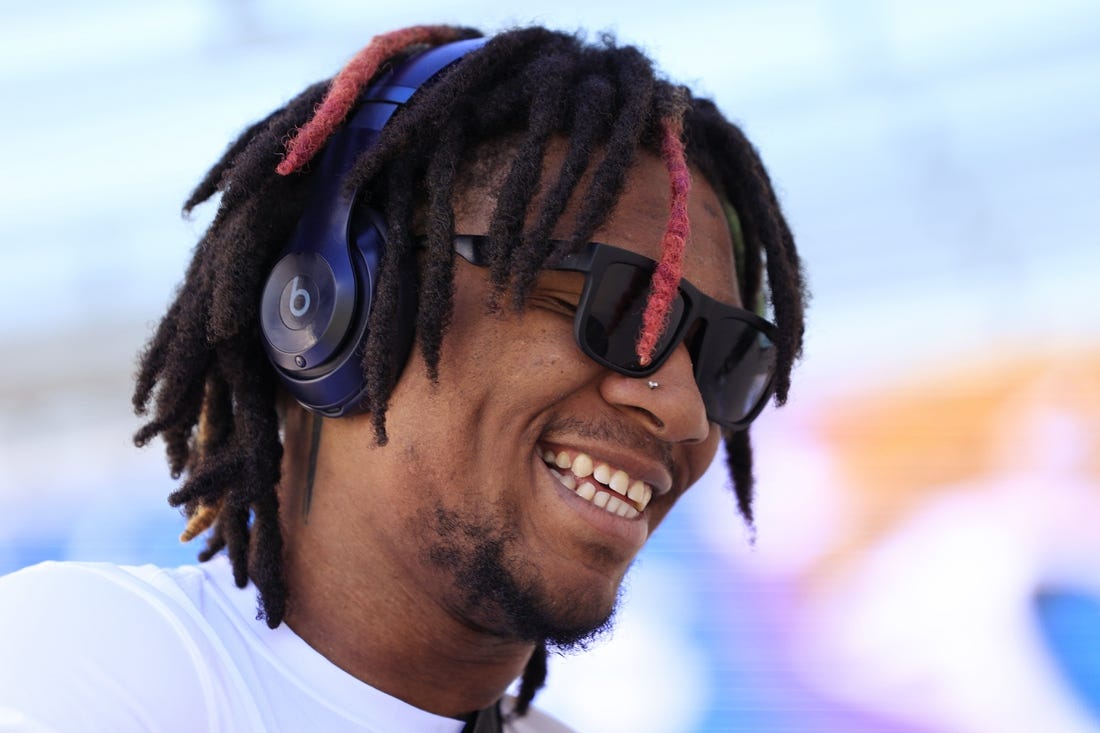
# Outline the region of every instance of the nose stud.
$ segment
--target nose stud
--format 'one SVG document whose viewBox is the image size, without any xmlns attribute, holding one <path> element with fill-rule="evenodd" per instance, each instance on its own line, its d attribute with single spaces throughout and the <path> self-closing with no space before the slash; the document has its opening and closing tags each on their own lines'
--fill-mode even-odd
<svg viewBox="0 0 1100 733">
<path fill-rule="evenodd" d="M 650 380 L 646 383 L 649 388 L 649 389 L 654 390 L 656 389 L 660 386 L 658 381 Z"/>
</svg>

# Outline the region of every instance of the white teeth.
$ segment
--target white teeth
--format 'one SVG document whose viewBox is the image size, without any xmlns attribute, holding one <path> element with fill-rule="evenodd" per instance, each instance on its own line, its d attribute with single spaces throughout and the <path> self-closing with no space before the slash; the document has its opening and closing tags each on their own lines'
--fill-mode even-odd
<svg viewBox="0 0 1100 733">
<path fill-rule="evenodd" d="M 616 470 L 607 482 L 610 488 L 621 495 L 626 496 L 630 485 L 630 477 L 624 470 Z"/>
<path fill-rule="evenodd" d="M 653 489 L 642 480 L 632 480 L 623 469 L 614 469 L 606 463 L 595 464 L 591 456 L 580 452 L 572 459 L 567 451 L 556 452 L 546 448 L 542 453 L 542 458 L 562 485 L 573 491 L 582 498 L 609 512 L 625 518 L 636 518 L 645 510 L 653 495 Z M 590 476 L 604 486 L 582 480 Z M 602 490 L 606 485 L 614 494 Z"/>
<path fill-rule="evenodd" d="M 571 490 L 576 489 L 577 483 L 577 478 L 570 473 L 563 474 L 555 471 L 554 473 L 562 484 Z"/>
<path fill-rule="evenodd" d="M 588 455 L 582 453 L 577 456 L 572 465 L 572 472 L 579 478 L 583 478 L 592 474 L 593 470 L 593 461 Z"/>
</svg>

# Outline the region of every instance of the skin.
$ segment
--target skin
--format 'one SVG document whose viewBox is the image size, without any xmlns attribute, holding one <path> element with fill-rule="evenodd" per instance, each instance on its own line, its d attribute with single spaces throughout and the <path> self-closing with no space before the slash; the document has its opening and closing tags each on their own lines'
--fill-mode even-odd
<svg viewBox="0 0 1100 733">
<path fill-rule="evenodd" d="M 454 316 L 443 345 L 438 384 L 431 383 L 415 350 L 394 392 L 387 418 L 388 445 L 377 446 L 368 415 L 324 421 L 309 514 L 300 512 L 311 417 L 298 408 L 288 410 L 282 503 L 290 602 L 286 622 L 304 640 L 351 675 L 423 709 L 455 717 L 492 704 L 521 673 L 535 645 L 504 609 L 471 589 L 480 551 L 493 546 L 513 581 L 537 600 L 547 618 L 580 636 L 608 621 L 623 578 L 642 545 L 687 488 L 703 474 L 715 455 L 721 432 L 707 420 L 683 344 L 653 376 L 638 380 L 602 368 L 582 354 L 572 336 L 572 315 L 561 301 L 577 301 L 582 279 L 577 273 L 543 273 L 524 311 L 487 309 L 488 271 L 460 261 L 456 266 Z M 656 494 L 642 516 L 628 521 L 595 508 L 558 484 L 538 455 L 546 445 L 587 453 L 652 484 Z M 641 153 L 613 214 L 593 239 L 658 258 L 668 210 L 668 175 L 657 157 Z M 692 235 L 686 251 L 683 276 L 712 297 L 738 305 L 729 231 L 713 188 L 696 172 L 689 204 Z M 492 176 L 482 176 L 455 201 L 456 232 L 486 233 L 493 210 Z M 566 237 L 579 206 L 572 201 L 554 234 Z M 561 146 L 553 145 L 546 159 L 550 171 L 561 161 Z"/>
</svg>

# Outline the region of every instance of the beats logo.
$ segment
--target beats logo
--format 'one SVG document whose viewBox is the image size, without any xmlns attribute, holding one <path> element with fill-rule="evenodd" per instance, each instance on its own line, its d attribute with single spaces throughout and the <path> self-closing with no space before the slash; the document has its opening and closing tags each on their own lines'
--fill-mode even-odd
<svg viewBox="0 0 1100 733">
<path fill-rule="evenodd" d="M 286 327 L 297 330 L 301 328 L 308 323 L 309 319 L 305 317 L 309 314 L 313 304 L 317 302 L 317 289 L 311 278 L 306 275 L 298 275 L 293 278 L 284 289 L 280 302 L 280 315 Z"/>
<path fill-rule="evenodd" d="M 311 369 L 330 359 L 337 353 L 349 330 L 353 316 L 355 282 L 340 283 L 324 257 L 312 252 L 294 252 L 284 256 L 275 267 L 266 284 L 262 298 L 261 319 L 269 355 L 276 366 L 291 372 Z"/>
</svg>

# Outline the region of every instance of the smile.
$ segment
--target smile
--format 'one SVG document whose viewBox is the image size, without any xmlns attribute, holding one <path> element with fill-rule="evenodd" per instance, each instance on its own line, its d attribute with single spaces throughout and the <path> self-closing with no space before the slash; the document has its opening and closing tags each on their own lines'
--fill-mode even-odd
<svg viewBox="0 0 1100 733">
<path fill-rule="evenodd" d="M 640 480 L 632 479 L 626 471 L 595 460 L 587 454 L 578 452 L 572 455 L 566 451 L 555 452 L 544 448 L 541 457 L 561 484 L 592 504 L 612 514 L 629 519 L 637 518 L 645 510 L 653 495 L 653 487 Z"/>
</svg>

